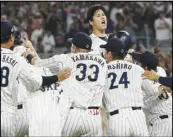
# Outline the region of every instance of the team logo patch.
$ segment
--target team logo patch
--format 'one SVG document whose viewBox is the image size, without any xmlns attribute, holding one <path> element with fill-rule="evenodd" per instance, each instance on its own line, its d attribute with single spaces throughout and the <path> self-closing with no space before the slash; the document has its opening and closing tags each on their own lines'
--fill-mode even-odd
<svg viewBox="0 0 173 137">
<path fill-rule="evenodd" d="M 86 45 L 86 48 L 89 48 L 89 45 Z"/>
</svg>

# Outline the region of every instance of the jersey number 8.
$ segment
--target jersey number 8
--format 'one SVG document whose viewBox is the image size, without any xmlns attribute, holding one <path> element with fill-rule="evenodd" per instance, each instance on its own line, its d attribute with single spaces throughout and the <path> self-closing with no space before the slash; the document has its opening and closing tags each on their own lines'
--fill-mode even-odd
<svg viewBox="0 0 173 137">
<path fill-rule="evenodd" d="M 85 64 L 81 63 L 76 66 L 78 68 L 82 68 L 81 72 L 80 70 L 81 76 L 77 75 L 76 78 L 76 80 L 81 81 L 85 79 L 86 77 L 87 65 Z M 98 77 L 99 69 L 100 68 L 96 65 L 93 64 L 89 66 L 89 69 L 95 69 L 95 72 L 94 70 L 92 76 L 90 76 L 92 75 L 88 76 L 88 80 L 93 82 L 96 81 L 97 81 Z"/>
<path fill-rule="evenodd" d="M 8 80 L 9 76 L 9 68 L 5 66 L 1 68 L 1 87 L 7 87 L 9 82 L 9 78 Z"/>
</svg>

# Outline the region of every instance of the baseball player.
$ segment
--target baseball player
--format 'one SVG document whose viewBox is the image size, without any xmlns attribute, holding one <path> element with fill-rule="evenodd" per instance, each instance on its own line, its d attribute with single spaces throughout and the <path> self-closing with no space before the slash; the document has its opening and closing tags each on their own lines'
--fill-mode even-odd
<svg viewBox="0 0 173 137">
<path fill-rule="evenodd" d="M 16 54 L 12 51 L 10 49 L 14 41 L 14 30 L 13 26 L 10 22 L 6 21 L 1 21 L 1 136 L 15 136 L 15 127 L 16 113 L 17 107 L 16 109 L 17 103 L 17 90 L 16 90 L 18 83 L 18 79 L 20 78 L 28 90 L 31 91 L 31 89 L 34 91 L 38 90 L 41 86 L 42 85 L 49 85 L 57 81 L 58 81 L 58 75 L 47 77 L 42 77 L 42 76 L 35 73 L 34 70 L 33 66 L 29 65 L 25 60 Z M 70 74 L 70 69 L 66 75 L 61 78 L 59 76 L 59 82 L 63 79 L 68 78 Z"/>
<path fill-rule="evenodd" d="M 172 97 L 170 93 L 165 91 L 166 90 L 160 90 L 160 88 L 162 85 L 155 81 L 154 82 L 149 80 L 144 80 L 142 83 L 142 91 L 143 89 L 145 111 L 149 125 L 149 131 L 151 136 L 172 136 Z M 157 71 L 157 69 L 158 61 L 157 57 L 153 54 L 151 52 L 145 51 L 145 52 L 141 54 L 137 53 L 132 53 L 132 58 L 139 62 L 140 62 L 145 69 L 146 70 L 156 70 L 158 74 L 162 76 L 166 76 L 166 73 L 161 71 Z"/>
<path fill-rule="evenodd" d="M 28 114 L 29 124 L 29 136 L 61 136 L 62 127 L 72 104 L 72 101 L 68 96 L 64 95 L 64 93 L 60 85 L 60 83 L 54 83 L 50 86 L 43 86 L 41 90 L 34 93 L 31 96 L 27 101 Z M 49 70 L 49 69 L 41 67 L 37 69 L 38 73 L 40 73 L 44 76 L 48 76 L 52 75 Z"/>
<path fill-rule="evenodd" d="M 72 74 L 70 78 L 62 83 L 63 91 L 67 93 L 72 99 L 73 97 L 74 102 L 72 106 L 62 132 L 62 136 L 103 136 L 103 134 L 101 122 L 101 118 L 99 108 L 102 104 L 102 100 L 103 92 L 105 87 L 107 70 L 107 65 L 104 59 L 99 55 L 95 55 L 94 53 L 90 52 L 92 43 L 91 39 L 86 33 L 78 32 L 73 38 L 68 41 L 72 42 L 71 52 L 73 53 L 67 54 L 56 55 L 51 58 L 42 60 L 38 60 L 37 58 L 33 58 L 30 62 L 38 66 L 44 66 L 49 68 L 52 73 L 56 72 L 59 69 L 66 66 L 72 66 Z M 29 56 L 26 53 L 25 56 Z"/>
<path fill-rule="evenodd" d="M 26 135 L 28 135 L 29 122 L 28 119 L 27 114 L 26 101 L 29 93 L 24 85 L 23 85 L 21 80 L 19 78 L 18 82 L 17 91 L 18 91 L 17 102 L 17 106 L 16 123 L 16 136 L 18 136 L 22 137 Z M 22 56 L 22 54 L 25 50 L 26 52 L 26 47 L 24 45 L 22 40 L 21 35 L 19 28 L 15 27 L 15 38 L 14 43 L 11 47 L 10 49 L 14 51 L 14 52 L 20 56 Z"/>
<path fill-rule="evenodd" d="M 63 127 L 64 120 L 66 119 L 68 111 L 69 111 L 72 101 L 67 97 L 69 96 L 65 96 L 62 94 L 63 90 L 60 87 L 58 83 L 54 83 L 49 87 L 43 87 L 42 90 L 37 91 L 37 92 L 32 94 L 28 94 L 26 89 L 23 85 L 19 79 L 18 98 L 18 102 L 17 119 L 16 136 L 23 136 L 27 135 L 34 136 L 61 136 L 61 127 Z M 21 42 L 20 35 L 18 28 L 18 33 L 15 33 L 15 40 L 13 49 L 17 54 L 22 55 L 22 54 L 26 49 L 27 45 L 25 45 L 26 41 L 26 40 L 22 41 L 19 46 L 15 44 L 18 44 L 20 40 Z M 35 68 L 35 72 L 36 70 L 38 74 L 40 74 L 44 76 L 50 76 L 52 75 L 49 70 L 45 68 L 39 67 L 40 68 Z M 41 107 L 44 106 L 44 109 Z M 50 121 L 53 120 L 54 122 Z M 61 111 L 58 110 L 60 109 Z"/>
<path fill-rule="evenodd" d="M 106 31 L 107 25 L 107 21 L 106 12 L 103 6 L 99 5 L 93 5 L 88 9 L 87 16 L 87 20 L 92 30 L 92 34 L 90 36 L 92 40 L 92 49 L 95 54 L 98 54 L 102 56 L 103 58 L 103 51 L 100 47 L 101 44 L 106 44 L 108 37 L 108 36 L 105 31 Z M 106 128 L 107 118 L 104 107 L 101 107 L 102 122 L 102 124 L 104 131 L 104 135 L 106 135 Z"/>
<path fill-rule="evenodd" d="M 109 39 L 107 44 L 99 46 L 105 49 L 104 53 L 104 57 L 105 57 L 108 63 L 108 72 L 107 89 L 109 89 L 104 92 L 103 100 L 105 104 L 106 108 L 109 113 L 108 120 L 108 136 L 149 136 L 149 135 L 146 122 L 146 118 L 144 113 L 142 109 L 143 105 L 143 97 L 141 87 L 142 80 L 141 75 L 144 71 L 141 67 L 135 64 L 133 64 L 124 60 L 125 50 L 124 46 L 121 41 L 117 38 L 113 38 Z"/>
<path fill-rule="evenodd" d="M 70 109 L 72 102 L 68 97 L 62 94 L 63 92 L 58 83 L 54 83 L 49 87 L 44 87 L 40 90 L 35 93 L 29 94 L 27 94 L 27 90 L 26 89 L 20 81 L 19 80 L 18 97 L 18 102 L 17 119 L 16 136 L 23 136 L 27 135 L 32 136 L 61 136 L 61 132 L 63 125 L 64 122 Z M 48 76 L 52 75 L 49 70 L 45 68 L 40 67 L 35 69 L 39 75 L 40 74 L 44 76 Z M 26 47 L 22 46 L 15 46 L 13 50 L 21 55 L 26 49 Z"/>
<path fill-rule="evenodd" d="M 105 14 L 106 13 L 104 7 L 103 7 L 100 5 L 95 5 L 91 6 L 88 10 L 87 15 L 87 19 L 92 29 L 92 34 L 90 36 L 92 40 L 92 49 L 95 53 L 96 54 L 100 54 L 101 56 L 102 52 L 102 49 L 100 47 L 101 44 L 106 44 L 108 37 L 106 33 L 105 35 L 105 31 L 107 27 L 107 18 Z"/>
</svg>

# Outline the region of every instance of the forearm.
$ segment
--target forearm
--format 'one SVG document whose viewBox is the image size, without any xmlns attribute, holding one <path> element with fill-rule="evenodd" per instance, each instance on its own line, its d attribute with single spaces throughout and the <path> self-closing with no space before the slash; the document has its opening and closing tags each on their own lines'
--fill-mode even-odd
<svg viewBox="0 0 173 137">
<path fill-rule="evenodd" d="M 48 86 L 58 81 L 58 76 L 56 75 L 52 75 L 54 76 L 45 76 L 47 77 L 43 76 L 42 75 L 43 83 L 42 81 L 42 86 Z"/>
<path fill-rule="evenodd" d="M 171 88 L 172 90 L 172 77 L 159 77 L 158 82 L 163 85 Z"/>
</svg>

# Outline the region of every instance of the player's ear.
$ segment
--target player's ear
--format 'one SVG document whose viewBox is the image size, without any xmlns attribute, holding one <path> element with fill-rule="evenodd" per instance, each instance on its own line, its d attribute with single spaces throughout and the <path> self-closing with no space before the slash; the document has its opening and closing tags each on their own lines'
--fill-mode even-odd
<svg viewBox="0 0 173 137">
<path fill-rule="evenodd" d="M 112 59 L 112 53 L 109 51 L 107 52 L 108 54 L 109 59 Z"/>
<path fill-rule="evenodd" d="M 144 70 L 148 70 L 148 67 L 146 66 L 145 65 Z"/>
<path fill-rule="evenodd" d="M 93 21 L 90 20 L 89 23 L 91 25 L 93 25 Z"/>
<path fill-rule="evenodd" d="M 10 39 L 9 38 L 10 42 L 12 42 L 13 43 L 15 38 L 13 34 L 11 34 Z"/>
</svg>

